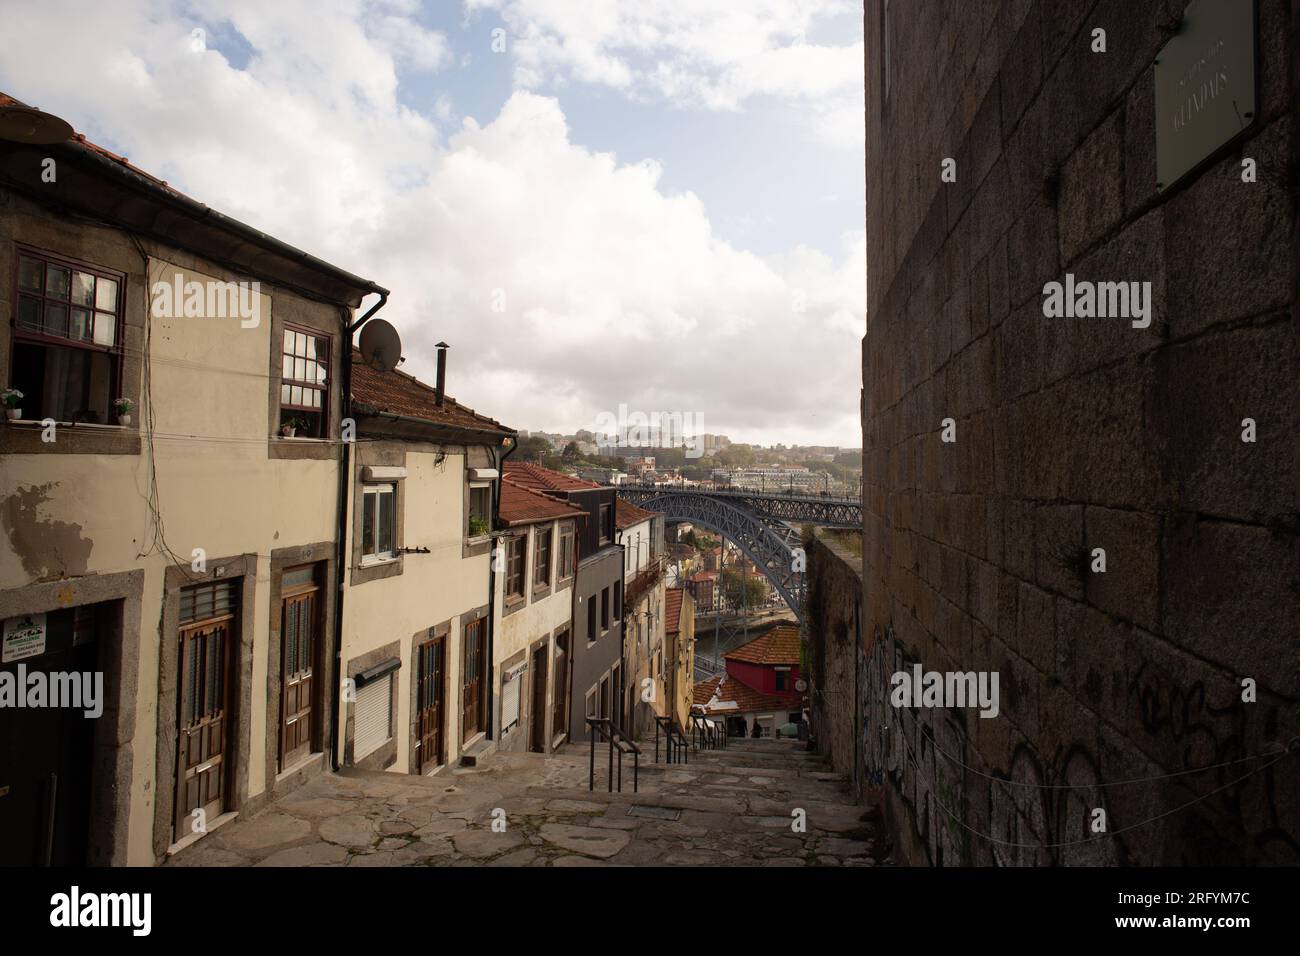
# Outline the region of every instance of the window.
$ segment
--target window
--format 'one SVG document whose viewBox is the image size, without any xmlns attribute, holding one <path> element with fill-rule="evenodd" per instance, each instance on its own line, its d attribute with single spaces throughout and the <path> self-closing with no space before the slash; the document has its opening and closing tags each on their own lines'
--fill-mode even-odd
<svg viewBox="0 0 1300 956">
<path fill-rule="evenodd" d="M 775 689 L 778 691 L 787 691 L 789 688 L 789 668 L 777 668 L 775 671 Z"/>
<path fill-rule="evenodd" d="M 392 737 L 392 672 L 357 688 L 355 706 L 354 760 L 359 760 L 376 750 Z"/>
<path fill-rule="evenodd" d="M 561 526 L 559 541 L 559 560 L 557 568 L 557 579 L 563 580 L 571 576 L 574 572 L 575 540 L 575 529 L 572 522 L 567 522 Z"/>
<path fill-rule="evenodd" d="M 363 489 L 362 551 L 362 562 L 390 559 L 396 557 L 396 485 L 392 483 L 365 485 Z"/>
<path fill-rule="evenodd" d="M 534 585 L 540 587 L 548 587 L 551 579 L 551 548 L 552 530 L 548 528 L 536 531 L 536 542 L 534 552 Z"/>
<path fill-rule="evenodd" d="M 588 619 L 588 642 L 595 642 L 598 636 L 597 627 L 597 611 L 598 595 L 592 595 L 587 599 Z"/>
<path fill-rule="evenodd" d="M 621 620 L 622 614 L 622 607 L 623 585 L 623 581 L 616 581 L 613 586 L 613 594 L 614 598 L 613 611 L 613 617 L 615 621 Z"/>
<path fill-rule="evenodd" d="M 287 426 L 295 428 L 295 437 L 329 438 L 328 419 L 328 368 L 331 349 L 331 337 L 318 332 L 286 326 L 283 333 L 280 425 L 282 430 Z"/>
<path fill-rule="evenodd" d="M 600 625 L 602 633 L 608 630 L 610 621 L 609 613 L 610 609 L 610 599 L 609 588 L 607 587 L 601 590 L 600 599 Z"/>
<path fill-rule="evenodd" d="M 599 716 L 597 712 L 597 691 L 594 687 L 585 694 L 585 710 L 586 716 L 592 717 Z"/>
<path fill-rule="evenodd" d="M 514 599 L 523 599 L 524 592 L 525 536 L 517 535 L 509 538 L 507 542 L 506 591 L 507 598 Z"/>
<path fill-rule="evenodd" d="M 612 533 L 611 520 L 612 514 L 610 505 L 606 504 L 601 504 L 599 510 L 599 540 L 601 544 L 609 543 L 612 539 Z"/>
<path fill-rule="evenodd" d="M 111 424 L 112 401 L 119 396 L 122 281 L 120 274 L 22 249 L 18 255 L 14 322 L 15 334 L 10 383 L 24 395 L 21 406 L 25 419 Z"/>
<path fill-rule="evenodd" d="M 468 536 L 475 537 L 487 534 L 491 528 L 491 484 L 478 484 L 470 487 L 469 498 Z"/>
</svg>

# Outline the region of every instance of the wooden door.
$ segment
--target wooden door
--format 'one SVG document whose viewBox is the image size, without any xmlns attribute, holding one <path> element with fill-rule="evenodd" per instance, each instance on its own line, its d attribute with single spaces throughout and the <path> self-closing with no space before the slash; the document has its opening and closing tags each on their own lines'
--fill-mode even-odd
<svg viewBox="0 0 1300 956">
<path fill-rule="evenodd" d="M 315 738 L 314 675 L 320 638 L 319 593 L 311 567 L 286 570 L 282 587 L 281 660 L 281 722 L 279 770 L 283 771 L 312 752 Z"/>
<path fill-rule="evenodd" d="M 463 741 L 466 741 L 486 728 L 486 689 L 484 685 L 484 671 L 486 662 L 485 631 L 484 621 L 480 619 L 467 625 L 462 636 L 462 713 Z"/>
<path fill-rule="evenodd" d="M 532 700 L 530 733 L 531 741 L 531 750 L 535 752 L 546 752 L 546 720 L 547 712 L 546 703 L 547 669 L 547 649 L 544 645 L 533 652 L 532 661 Z"/>
<path fill-rule="evenodd" d="M 445 638 L 437 637 L 421 645 L 418 651 L 417 725 L 418 731 L 417 760 L 418 771 L 423 774 L 445 763 L 444 739 L 445 705 Z"/>
<path fill-rule="evenodd" d="M 224 810 L 226 771 L 226 733 L 229 711 L 230 641 L 232 616 L 184 626 L 179 633 L 180 666 L 176 813 L 174 837 L 178 840 L 196 832 L 194 811 L 201 808 L 209 826 Z"/>
</svg>

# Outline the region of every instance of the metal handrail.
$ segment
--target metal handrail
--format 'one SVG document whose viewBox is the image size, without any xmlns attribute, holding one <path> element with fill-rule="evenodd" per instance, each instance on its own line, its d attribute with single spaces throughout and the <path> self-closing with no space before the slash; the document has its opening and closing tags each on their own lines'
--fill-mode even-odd
<svg viewBox="0 0 1300 956">
<path fill-rule="evenodd" d="M 633 792 L 639 792 L 639 758 L 642 751 L 611 718 L 589 717 L 585 719 L 590 731 L 589 791 L 594 790 L 596 736 L 598 731 L 609 742 L 608 792 L 614 792 L 615 772 L 614 752 L 618 751 L 617 772 L 618 791 L 622 793 L 622 760 L 624 755 L 629 753 L 633 755 L 634 765 Z"/>
<path fill-rule="evenodd" d="M 680 762 L 683 754 L 685 755 L 685 763 L 689 763 L 689 742 L 684 733 L 671 716 L 662 716 L 656 715 L 654 718 L 656 726 L 655 749 L 655 762 L 658 763 L 659 741 L 659 732 L 662 727 L 664 731 L 666 740 L 666 762 L 670 764 Z"/>
</svg>

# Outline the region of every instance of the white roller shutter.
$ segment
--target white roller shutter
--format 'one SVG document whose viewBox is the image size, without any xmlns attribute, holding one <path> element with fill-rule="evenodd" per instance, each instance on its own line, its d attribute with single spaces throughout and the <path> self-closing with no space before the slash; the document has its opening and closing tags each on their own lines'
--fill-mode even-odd
<svg viewBox="0 0 1300 956">
<path fill-rule="evenodd" d="M 355 706 L 354 760 L 359 760 L 375 750 L 391 737 L 391 689 L 392 673 L 357 688 Z"/>
<path fill-rule="evenodd" d="M 519 718 L 521 690 L 522 688 L 522 673 L 516 671 L 513 676 L 509 675 L 503 684 L 501 725 L 503 733 L 518 722 Z"/>
</svg>

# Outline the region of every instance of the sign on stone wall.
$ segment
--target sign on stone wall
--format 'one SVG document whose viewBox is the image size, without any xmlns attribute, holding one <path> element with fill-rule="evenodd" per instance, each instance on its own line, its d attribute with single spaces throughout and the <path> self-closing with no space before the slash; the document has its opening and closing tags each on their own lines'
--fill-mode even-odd
<svg viewBox="0 0 1300 956">
<path fill-rule="evenodd" d="M 1257 56 L 1255 0 L 1195 0 L 1186 9 L 1177 34 L 1161 49 L 1154 64 L 1157 167 L 1157 189 L 1162 192 L 1172 187 L 1209 156 L 1252 124 L 1256 113 L 1256 66 Z"/>
</svg>

